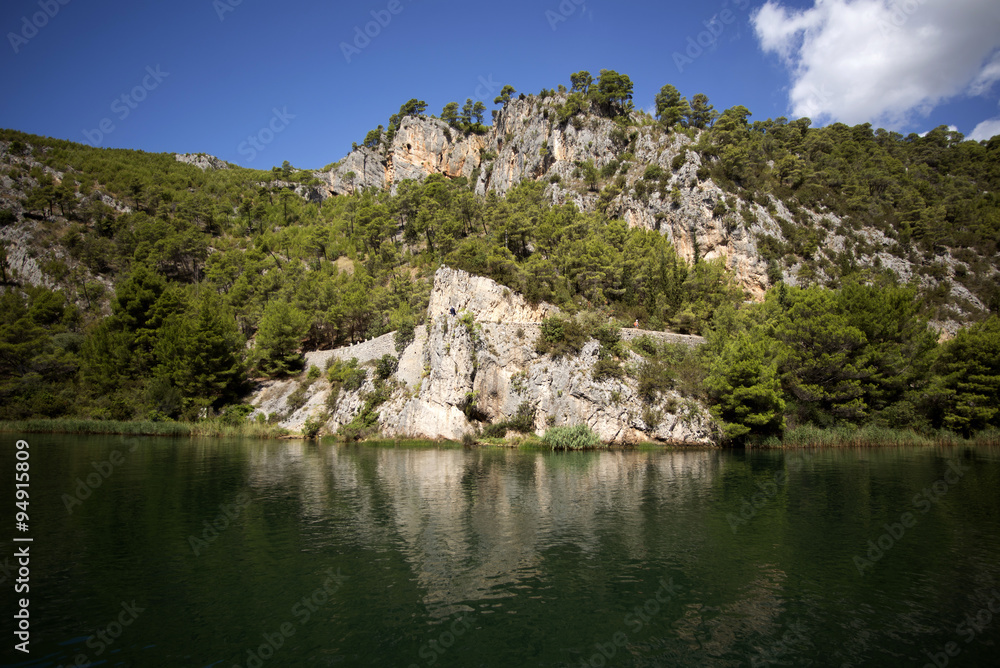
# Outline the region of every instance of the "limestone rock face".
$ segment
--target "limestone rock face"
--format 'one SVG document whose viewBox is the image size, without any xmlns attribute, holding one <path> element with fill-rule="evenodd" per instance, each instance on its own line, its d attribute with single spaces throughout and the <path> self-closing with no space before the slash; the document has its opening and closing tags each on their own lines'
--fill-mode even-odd
<svg viewBox="0 0 1000 668">
<path fill-rule="evenodd" d="M 382 188 L 386 186 L 386 180 L 387 168 L 385 160 L 379 153 L 366 147 L 359 147 L 353 151 L 330 172 L 316 172 L 316 176 L 327 183 L 327 190 L 330 195 L 345 195 L 353 193 L 356 189 L 375 188 Z M 353 173 L 353 177 L 348 175 Z"/>
<path fill-rule="evenodd" d="M 722 190 L 710 181 L 695 179 L 701 161 L 695 152 L 686 152 L 693 139 L 682 133 L 666 134 L 654 126 L 636 127 L 622 133 L 611 119 L 582 115 L 560 125 L 556 108 L 565 100 L 560 94 L 543 100 L 531 97 L 510 100 L 495 116 L 495 123 L 484 136 L 466 135 L 435 118 L 404 117 L 391 145 L 374 150 L 363 146 L 353 151 L 330 172 L 317 172 L 327 195 L 345 195 L 364 188 L 394 188 L 403 180 L 421 180 L 432 174 L 469 178 L 479 196 L 491 192 L 502 196 L 523 181 L 547 180 L 547 195 L 554 205 L 571 202 L 585 212 L 596 210 L 599 196 L 582 188 L 577 165 L 590 160 L 598 170 L 632 153 L 619 173 L 625 177 L 626 187 L 610 204 L 606 214 L 625 220 L 630 226 L 655 229 L 668 236 L 685 260 L 721 258 L 753 297 L 760 298 L 768 288 L 767 265 L 758 254 L 755 235 L 760 231 L 780 237 L 780 228 L 761 205 L 751 206 L 759 222 L 748 226 L 737 210 L 718 218 L 712 211 L 726 197 Z M 664 198 L 660 192 L 637 198 L 635 188 L 647 166 L 656 164 L 670 177 L 662 192 L 675 194 Z M 674 171 L 672 160 L 683 151 L 687 160 Z"/>
<path fill-rule="evenodd" d="M 778 199 L 750 202 L 725 192 L 703 174 L 698 178 L 701 156 L 690 148 L 699 137 L 697 129 L 669 133 L 639 115 L 632 126 L 622 129 L 610 119 L 582 113 L 560 124 L 558 108 L 567 101 L 564 93 L 545 97 L 519 96 L 494 113 L 494 123 L 484 135 L 465 134 L 437 119 L 426 117 L 405 117 L 389 146 L 355 149 L 330 172 L 316 172 L 326 195 L 342 195 L 366 188 L 395 188 L 406 179 L 425 179 L 429 174 L 468 178 L 479 196 L 492 192 L 502 196 L 523 181 L 543 181 L 548 199 L 555 205 L 571 202 L 586 213 L 598 210 L 599 193 L 588 191 L 580 176 L 579 164 L 589 161 L 599 170 L 616 165 L 616 174 L 602 179 L 602 187 L 624 178 L 620 192 L 602 205 L 607 216 L 624 220 L 631 226 L 657 230 L 668 237 L 685 260 L 721 259 L 753 299 L 761 299 L 771 284 L 767 263 L 758 248 L 758 240 L 768 236 L 783 244 L 788 242 L 781 229 L 803 224 Z M 843 221 L 828 212 L 803 212 L 824 238 L 817 253 L 832 262 L 848 249 L 860 267 L 891 268 L 904 283 L 913 275 L 926 287 L 936 282 L 919 270 L 920 266 L 889 251 L 896 242 L 875 229 L 860 232 L 871 237 L 860 247 L 846 248 L 847 240 L 833 231 L 844 229 Z M 814 282 L 821 284 L 828 278 L 818 257 L 787 267 L 773 267 L 787 284 L 796 285 L 803 264 Z M 953 279 L 962 263 L 946 258 L 952 294 L 972 310 L 982 310 L 982 303 Z M 666 177 L 653 183 L 643 178 L 647 167 L 656 165 Z M 955 330 L 957 323 L 938 323 L 941 328 Z"/>
<path fill-rule="evenodd" d="M 639 398 L 635 380 L 594 382 L 591 374 L 598 357 L 598 342 L 590 340 L 578 355 L 556 359 L 534 352 L 541 321 L 559 310 L 545 303 L 535 305 L 491 280 L 442 266 L 436 274 L 425 327 L 420 327 L 413 342 L 398 356 L 391 346 L 391 335 L 336 351 L 309 353 L 308 363 L 320 366 L 331 356 L 370 364 L 387 353 L 398 357 L 399 365 L 388 385 L 394 388 L 389 400 L 378 408 L 378 424 L 386 437 L 460 440 L 465 434 L 475 434 L 486 424 L 503 421 L 515 415 L 523 403 L 535 409 L 535 433 L 542 434 L 548 426 L 587 424 L 606 442 L 629 443 L 653 440 L 686 444 L 712 444 L 713 425 L 705 407 L 670 392 L 651 406 Z M 330 432 L 351 421 L 363 407 L 365 395 L 375 389 L 372 370 L 360 390 L 341 393 L 325 424 Z M 285 416 L 281 424 L 289 429 L 300 430 L 308 417 L 328 410 L 329 385 L 322 379 L 307 385 L 305 406 Z M 262 413 L 281 412 L 283 403 L 304 381 L 275 381 L 262 386 L 252 401 Z M 672 341 L 698 345 L 701 338 L 646 332 Z M 629 330 L 627 339 L 638 334 Z"/>
<path fill-rule="evenodd" d="M 351 193 L 357 189 L 378 188 L 392 188 L 402 180 L 421 180 L 432 174 L 443 174 L 451 178 L 463 177 L 470 178 L 480 163 L 485 140 L 474 135 L 465 136 L 442 121 L 426 118 L 407 117 L 402 120 L 391 146 L 385 151 L 362 147 L 355 149 L 329 173 L 320 172 L 315 175 L 326 182 L 329 195 L 342 195 Z M 353 178 L 347 175 L 353 173 Z"/>
<path fill-rule="evenodd" d="M 434 283 L 429 302 L 428 313 L 431 318 L 449 313 L 452 307 L 458 312 L 467 311 L 472 313 L 478 323 L 538 324 L 548 316 L 560 313 L 557 307 L 544 303 L 532 305 L 509 289 L 487 278 L 472 275 L 467 272 L 443 266 L 436 271 Z"/>
<path fill-rule="evenodd" d="M 464 136 L 459 132 L 450 128 L 443 121 L 419 119 L 407 116 L 402 122 L 393 143 L 390 162 L 389 183 L 394 184 L 403 180 L 421 180 L 431 174 L 438 173 L 453 178 L 461 176 L 469 178 L 480 163 L 480 154 L 483 148 L 483 141 L 475 135 Z"/>
</svg>

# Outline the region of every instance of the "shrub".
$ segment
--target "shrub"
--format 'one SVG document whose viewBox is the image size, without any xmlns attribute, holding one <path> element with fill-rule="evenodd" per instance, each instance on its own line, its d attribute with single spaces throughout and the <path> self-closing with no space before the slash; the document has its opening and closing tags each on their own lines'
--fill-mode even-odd
<svg viewBox="0 0 1000 668">
<path fill-rule="evenodd" d="M 303 436 L 308 439 L 316 439 L 329 416 L 324 412 L 321 413 L 310 415 L 305 422 L 303 428 Z"/>
<path fill-rule="evenodd" d="M 354 358 L 347 362 L 338 359 L 333 361 L 328 370 L 328 379 L 332 385 L 341 385 L 345 391 L 356 391 L 362 386 L 367 378 L 367 371 L 358 367 L 358 360 Z"/>
<path fill-rule="evenodd" d="M 527 371 L 523 370 L 512 374 L 510 381 L 510 387 L 514 392 L 519 394 L 524 392 L 526 388 L 526 384 L 528 379 L 528 375 Z"/>
<path fill-rule="evenodd" d="M 666 175 L 665 171 L 657 164 L 651 164 L 646 167 L 643 175 L 643 179 L 651 181 L 658 181 L 664 179 Z"/>
<path fill-rule="evenodd" d="M 308 370 L 307 375 L 307 380 L 312 381 L 317 379 L 321 376 L 321 372 L 319 368 L 315 365 L 311 365 Z"/>
<path fill-rule="evenodd" d="M 497 423 L 486 425 L 483 430 L 483 436 L 491 438 L 501 438 L 505 436 L 506 432 L 510 430 L 522 433 L 533 433 L 536 410 L 535 406 L 529 401 L 523 401 L 519 406 L 516 413 L 509 419 Z"/>
<path fill-rule="evenodd" d="M 221 421 L 226 425 L 237 426 L 245 422 L 247 418 L 254 410 L 253 406 L 246 404 L 233 404 L 225 407 L 220 417 Z M 258 418 L 262 416 L 259 413 Z"/>
<path fill-rule="evenodd" d="M 510 429 L 523 433 L 529 433 L 534 431 L 534 426 L 536 407 L 528 401 L 524 401 L 519 406 L 514 416 L 507 422 Z"/>
<path fill-rule="evenodd" d="M 662 394 L 674 388 L 674 379 L 668 366 L 657 360 L 644 362 L 639 368 L 638 389 L 639 395 L 648 402 L 653 402 Z"/>
<path fill-rule="evenodd" d="M 552 316 L 545 319 L 540 326 L 540 334 L 535 347 L 537 353 L 542 354 L 550 353 L 554 358 L 567 354 L 578 354 L 589 337 L 582 326 L 576 320 L 564 318 L 557 316 Z"/>
<path fill-rule="evenodd" d="M 379 380 L 386 380 L 395 373 L 398 367 L 398 359 L 392 355 L 386 354 L 381 357 L 376 363 L 376 375 Z"/>
<path fill-rule="evenodd" d="M 635 182 L 633 188 L 634 193 L 636 198 L 644 201 L 648 200 L 649 187 L 644 180 L 640 179 Z"/>
<path fill-rule="evenodd" d="M 300 385 L 286 398 L 286 406 L 293 412 L 305 405 L 306 401 L 306 386 Z"/>
<path fill-rule="evenodd" d="M 623 352 L 620 328 L 617 324 L 608 323 L 602 325 L 595 330 L 594 337 L 600 342 L 602 356 L 613 355 L 617 357 L 621 356 Z"/>
<path fill-rule="evenodd" d="M 415 338 L 415 326 L 413 322 L 407 319 L 399 323 L 397 330 L 394 336 L 394 342 L 396 351 L 402 353 L 406 348 Z"/>
<path fill-rule="evenodd" d="M 347 440 L 359 440 L 376 432 L 378 427 L 378 417 L 377 408 L 390 399 L 391 391 L 381 381 L 377 381 L 372 392 L 364 395 L 364 404 L 361 410 L 350 423 L 339 428 L 340 434 Z"/>
<path fill-rule="evenodd" d="M 456 318 L 459 324 L 463 325 L 475 345 L 480 341 L 480 334 L 482 330 L 482 326 L 476 322 L 474 315 L 471 312 L 463 310 Z"/>
<path fill-rule="evenodd" d="M 592 449 L 604 446 L 599 437 L 586 425 L 581 424 L 569 427 L 553 427 L 547 430 L 542 441 L 553 450 L 575 450 Z"/>
<path fill-rule="evenodd" d="M 341 384 L 334 384 L 327 396 L 325 403 L 326 407 L 331 411 L 336 410 L 339 400 L 341 388 Z"/>
<path fill-rule="evenodd" d="M 652 357 L 658 355 L 658 346 L 656 340 L 651 336 L 644 334 L 644 335 L 637 337 L 631 341 L 631 347 L 638 353 L 646 357 Z"/>
<path fill-rule="evenodd" d="M 499 423 L 491 424 L 485 426 L 482 433 L 485 438 L 502 438 L 506 435 L 507 427 L 506 422 Z"/>
<path fill-rule="evenodd" d="M 704 383 L 708 370 L 706 365 L 696 349 L 681 343 L 665 343 L 662 348 L 661 358 L 667 369 L 673 389 L 688 397 L 704 396 Z"/>
<path fill-rule="evenodd" d="M 643 421 L 649 428 L 654 429 L 658 427 L 662 420 L 663 415 L 662 412 L 648 405 L 643 407 L 642 418 Z"/>
<path fill-rule="evenodd" d="M 593 368 L 592 375 L 593 380 L 599 382 L 608 379 L 620 379 L 624 377 L 624 371 L 618 360 L 609 358 L 598 360 Z"/>
</svg>

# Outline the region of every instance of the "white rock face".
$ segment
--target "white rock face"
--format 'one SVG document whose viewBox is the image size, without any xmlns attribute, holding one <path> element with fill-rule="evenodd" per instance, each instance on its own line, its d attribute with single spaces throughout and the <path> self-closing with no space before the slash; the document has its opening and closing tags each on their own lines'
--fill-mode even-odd
<svg viewBox="0 0 1000 668">
<path fill-rule="evenodd" d="M 448 314 L 453 307 L 457 312 L 470 311 L 479 323 L 537 324 L 546 318 L 560 312 L 557 307 L 544 303 L 533 306 L 521 297 L 490 279 L 470 274 L 464 271 L 442 267 L 435 273 L 435 279 L 429 302 L 428 315 L 432 317 Z"/>
<path fill-rule="evenodd" d="M 605 442 L 630 443 L 654 440 L 688 444 L 712 444 L 712 423 L 705 408 L 672 392 L 650 407 L 638 396 L 635 380 L 594 382 L 591 371 L 597 360 L 598 342 L 591 340 L 577 356 L 557 359 L 535 353 L 534 346 L 542 319 L 558 312 L 558 308 L 544 303 L 535 305 L 491 280 L 442 266 L 437 273 L 428 311 L 428 325 L 419 329 L 414 340 L 400 356 L 396 374 L 389 382 L 397 386 L 389 400 L 378 408 L 380 430 L 386 437 L 460 440 L 464 434 L 475 434 L 486 423 L 496 423 L 514 416 L 525 401 L 535 408 L 535 433 L 542 434 L 549 425 L 588 424 Z M 351 348 L 309 354 L 309 363 L 318 364 L 333 356 L 343 359 L 354 357 L 371 364 L 389 350 L 390 334 Z M 306 404 L 280 422 L 288 429 L 299 430 L 309 416 L 322 412 L 331 389 L 324 379 L 308 386 Z M 363 396 L 374 389 L 371 370 L 369 380 L 357 392 L 343 393 L 326 426 L 331 432 L 350 422 L 363 407 Z M 252 401 L 264 413 L 278 412 L 301 381 L 274 381 L 262 387 Z M 648 331 L 650 335 L 697 346 L 701 339 Z M 473 400 L 478 420 L 470 422 L 463 409 Z M 453 306 L 457 316 L 449 315 Z"/>
</svg>

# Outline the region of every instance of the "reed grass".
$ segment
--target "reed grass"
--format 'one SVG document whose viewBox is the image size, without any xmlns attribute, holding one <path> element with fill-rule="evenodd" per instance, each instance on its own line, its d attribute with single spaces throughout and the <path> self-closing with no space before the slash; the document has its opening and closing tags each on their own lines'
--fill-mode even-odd
<svg viewBox="0 0 1000 668">
<path fill-rule="evenodd" d="M 771 438 L 758 442 L 755 446 L 768 448 L 827 447 L 878 447 L 923 446 L 1000 445 L 1000 430 L 994 429 L 981 432 L 967 439 L 956 433 L 944 430 L 933 434 L 923 434 L 907 429 L 896 429 L 874 426 L 855 427 L 851 426 L 839 426 L 828 428 L 822 428 L 811 425 L 803 425 L 786 431 L 782 439 Z"/>
<path fill-rule="evenodd" d="M 129 421 L 106 421 L 67 418 L 63 419 L 33 419 L 0 422 L 0 432 L 48 433 L 92 435 L 109 435 L 187 437 L 277 438 L 288 434 L 287 430 L 276 426 L 249 422 L 235 425 L 217 420 L 206 420 L 194 423 L 179 422 Z"/>
</svg>

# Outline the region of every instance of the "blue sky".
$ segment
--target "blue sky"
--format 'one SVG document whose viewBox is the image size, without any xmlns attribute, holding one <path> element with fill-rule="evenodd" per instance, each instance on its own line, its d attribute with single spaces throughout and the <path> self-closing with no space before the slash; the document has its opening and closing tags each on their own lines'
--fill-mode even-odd
<svg viewBox="0 0 1000 668">
<path fill-rule="evenodd" d="M 630 75 L 635 85 L 635 105 L 650 109 L 661 85 L 671 82 L 687 97 L 704 92 L 719 111 L 742 103 L 757 118 L 810 115 L 815 124 L 868 122 L 907 133 L 951 124 L 968 136 L 1000 134 L 1000 4 L 994 0 L 835 0 L 724 0 L 699 3 L 578 0 L 491 3 L 418 0 L 364 0 L 352 3 L 248 0 L 178 0 L 174 2 L 53 0 L 6 0 L 0 10 L 0 86 L 0 127 L 98 145 L 161 152 L 207 152 L 238 164 L 265 170 L 286 160 L 301 168 L 318 168 L 339 159 L 409 98 L 425 99 L 435 115 L 448 101 L 483 98 L 489 108 L 504 83 L 526 93 L 569 83 L 570 72 L 612 69 Z M 250 148 L 249 137 L 256 137 L 260 150 Z"/>
</svg>

